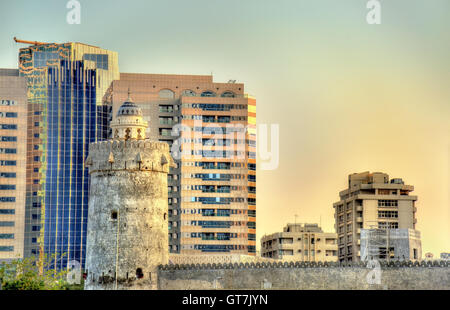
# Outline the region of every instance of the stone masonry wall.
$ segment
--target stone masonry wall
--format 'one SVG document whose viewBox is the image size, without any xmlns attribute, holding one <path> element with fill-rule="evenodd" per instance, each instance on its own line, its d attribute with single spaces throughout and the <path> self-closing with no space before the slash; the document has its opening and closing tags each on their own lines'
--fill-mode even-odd
<svg viewBox="0 0 450 310">
<path fill-rule="evenodd" d="M 167 174 L 172 161 L 167 144 L 158 142 L 136 141 L 104 141 L 91 144 L 87 163 L 91 177 L 88 224 L 86 268 L 88 273 L 84 289 L 156 289 L 157 265 L 168 263 L 168 211 Z"/>
<path fill-rule="evenodd" d="M 158 276 L 158 288 L 164 290 L 228 289 L 292 289 L 307 290 L 311 289 L 352 290 L 388 289 L 393 290 L 450 290 L 450 262 L 427 262 L 417 263 L 409 262 L 381 263 L 380 270 L 380 284 L 367 279 L 374 273 L 374 268 L 369 268 L 363 263 L 340 264 L 336 263 L 282 263 L 230 264 L 218 265 L 214 264 L 200 265 L 167 265 L 159 267 Z"/>
</svg>

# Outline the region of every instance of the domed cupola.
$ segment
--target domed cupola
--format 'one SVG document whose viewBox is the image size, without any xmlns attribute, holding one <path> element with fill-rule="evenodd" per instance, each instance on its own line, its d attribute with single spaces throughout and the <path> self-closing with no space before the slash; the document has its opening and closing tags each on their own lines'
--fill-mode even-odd
<svg viewBox="0 0 450 310">
<path fill-rule="evenodd" d="M 141 108 L 131 100 L 130 90 L 128 90 L 128 98 L 120 107 L 117 112 L 116 117 L 111 123 L 111 127 L 113 132 L 113 139 L 126 140 L 133 139 L 137 140 L 141 140 L 145 139 L 145 130 L 147 129 L 148 125 L 147 121 L 143 120 Z"/>
</svg>

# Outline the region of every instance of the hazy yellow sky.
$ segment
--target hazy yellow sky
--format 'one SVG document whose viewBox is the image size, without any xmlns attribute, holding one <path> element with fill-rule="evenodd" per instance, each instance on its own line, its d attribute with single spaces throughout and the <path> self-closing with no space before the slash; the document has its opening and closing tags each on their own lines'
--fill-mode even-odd
<svg viewBox="0 0 450 310">
<path fill-rule="evenodd" d="M 67 25 L 65 1 L 58 0 L 28 1 L 1 1 L 0 8 L 0 67 L 16 67 L 18 46 L 11 41 L 14 36 L 29 40 L 59 42 L 78 41 L 118 51 L 121 72 L 196 74 L 213 74 L 216 81 L 232 79 L 245 83 L 246 91 L 257 98 L 257 123 L 276 123 L 280 125 L 280 166 L 274 171 L 258 171 L 257 236 L 278 231 L 297 214 L 298 221 L 319 222 L 320 216 L 324 230 L 333 230 L 333 202 L 338 201 L 338 192 L 346 187 L 348 173 L 367 171 L 381 171 L 415 186 L 415 193 L 419 198 L 417 205 L 418 229 L 422 232 L 423 253 L 430 251 L 436 255 L 444 251 L 450 252 L 450 34 L 450 0 L 410 0 L 382 1 L 382 19 L 380 25 L 367 25 L 366 20 L 366 0 L 341 1 L 329 0 L 293 0 L 267 1 L 256 0 L 130 1 L 82 1 L 81 25 Z"/>
</svg>

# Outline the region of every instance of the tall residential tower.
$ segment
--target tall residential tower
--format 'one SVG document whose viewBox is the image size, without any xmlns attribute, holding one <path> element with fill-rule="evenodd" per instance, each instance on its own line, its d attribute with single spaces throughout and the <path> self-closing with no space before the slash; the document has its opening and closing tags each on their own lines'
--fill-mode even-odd
<svg viewBox="0 0 450 310">
<path fill-rule="evenodd" d="M 25 78 L 19 76 L 19 71 L 12 69 L 0 69 L 0 260 L 22 258 L 24 253 L 24 245 L 23 241 L 24 237 L 25 213 L 25 189 L 26 157 L 27 135 L 26 136 L 27 124 L 27 110 L 26 83 Z"/>
<path fill-rule="evenodd" d="M 146 135 L 155 140 L 165 142 L 184 153 L 181 158 L 174 156 L 177 167 L 171 170 L 168 177 L 169 229 L 169 249 L 172 253 L 191 254 L 214 253 L 231 253 L 255 255 L 256 251 L 256 100 L 244 94 L 244 85 L 231 81 L 227 83 L 215 83 L 210 76 L 143 74 L 122 73 L 119 81 L 114 81 L 111 89 L 114 114 L 127 96 L 128 89 L 131 89 L 135 103 L 142 108 L 144 119 L 150 124 Z"/>
</svg>

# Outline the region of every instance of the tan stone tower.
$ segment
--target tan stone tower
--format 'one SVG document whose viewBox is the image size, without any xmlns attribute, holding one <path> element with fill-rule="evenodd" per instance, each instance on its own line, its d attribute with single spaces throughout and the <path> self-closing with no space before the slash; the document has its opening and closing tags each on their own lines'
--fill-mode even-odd
<svg viewBox="0 0 450 310">
<path fill-rule="evenodd" d="M 168 264 L 168 204 L 167 175 L 173 163 L 168 144 L 160 142 L 151 142 L 145 138 L 145 129 L 148 123 L 143 121 L 141 109 L 129 98 L 118 110 L 116 118 L 112 123 L 113 140 L 91 143 L 88 157 L 86 161 L 91 176 L 89 206 L 86 263 L 87 277 L 84 289 L 156 289 L 156 269 L 158 264 Z"/>
</svg>

